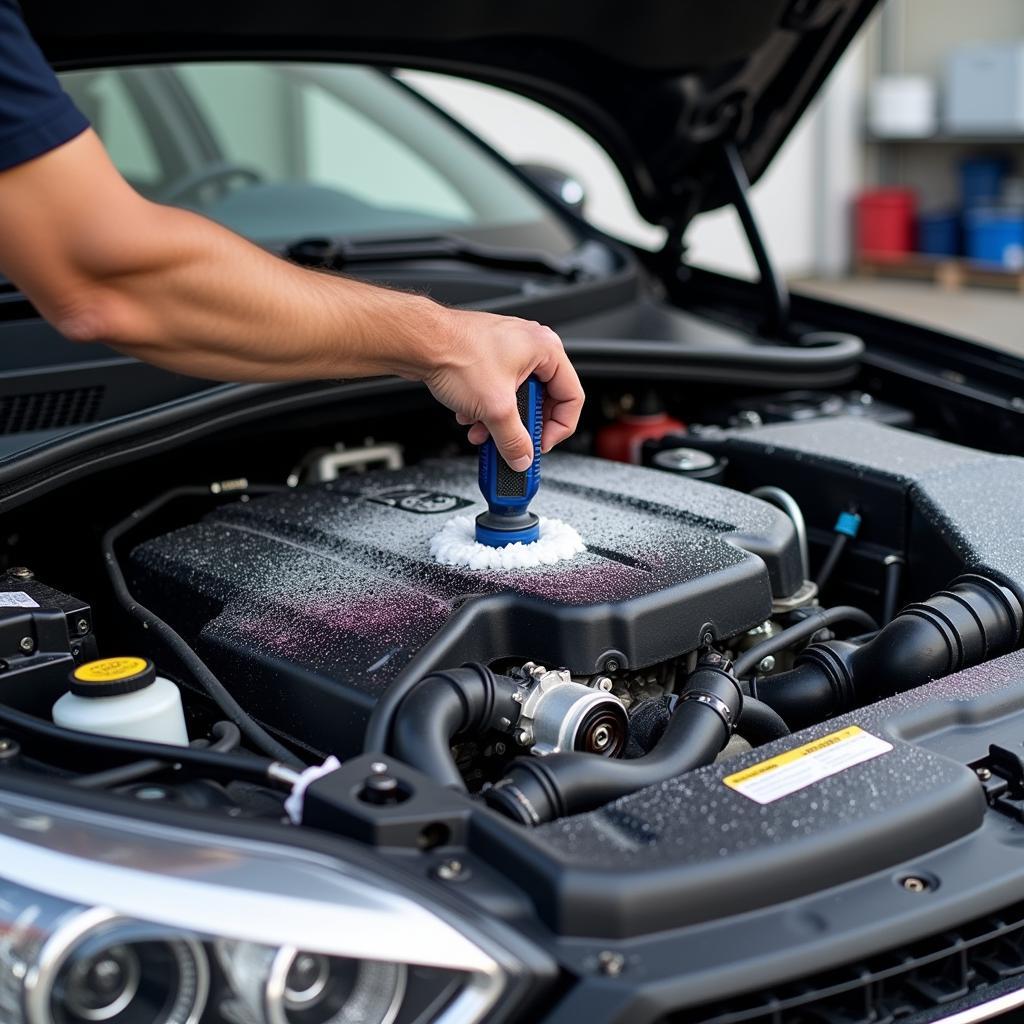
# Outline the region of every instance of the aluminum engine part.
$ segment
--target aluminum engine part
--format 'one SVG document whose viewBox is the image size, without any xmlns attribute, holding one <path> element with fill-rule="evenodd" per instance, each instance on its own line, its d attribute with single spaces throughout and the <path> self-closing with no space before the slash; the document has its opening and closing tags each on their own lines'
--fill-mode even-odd
<svg viewBox="0 0 1024 1024">
<path fill-rule="evenodd" d="M 518 674 L 522 681 L 517 693 L 522 709 L 514 730 L 515 741 L 540 757 L 562 751 L 582 751 L 609 757 L 617 757 L 624 748 L 628 735 L 628 719 L 625 707 L 621 700 L 600 685 L 590 686 L 574 680 L 566 669 L 548 669 L 530 662 L 523 665 Z"/>
</svg>

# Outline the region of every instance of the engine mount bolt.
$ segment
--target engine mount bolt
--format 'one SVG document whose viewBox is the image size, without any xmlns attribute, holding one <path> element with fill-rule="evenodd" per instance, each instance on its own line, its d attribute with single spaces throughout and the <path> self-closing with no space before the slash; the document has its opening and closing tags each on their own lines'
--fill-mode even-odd
<svg viewBox="0 0 1024 1024">
<path fill-rule="evenodd" d="M 606 950 L 599 953 L 597 958 L 598 970 L 603 974 L 610 977 L 616 977 L 622 974 L 626 964 L 626 960 L 623 954 L 614 951 Z"/>
<path fill-rule="evenodd" d="M 610 672 L 615 672 L 619 670 L 620 665 L 617 659 L 612 658 L 607 661 L 605 665 L 606 670 Z"/>
<path fill-rule="evenodd" d="M 611 679 L 606 676 L 601 676 L 593 684 L 596 689 L 606 692 L 612 691 L 613 683 Z"/>
<path fill-rule="evenodd" d="M 987 781 L 992 778 L 992 774 L 991 770 L 985 767 L 980 767 L 976 769 L 976 776 L 982 781 Z"/>
<path fill-rule="evenodd" d="M 758 663 L 758 672 L 765 673 L 771 672 L 775 668 L 776 662 L 774 655 L 767 655 Z"/>
<path fill-rule="evenodd" d="M 465 869 L 462 863 L 456 859 L 449 859 L 441 863 L 437 868 L 435 872 L 436 877 L 443 881 L 455 881 L 460 879 L 463 875 Z"/>
<path fill-rule="evenodd" d="M 81 617 L 76 624 L 76 627 L 79 634 L 85 634 L 89 632 L 89 623 L 87 619 Z"/>
<path fill-rule="evenodd" d="M 926 879 L 916 876 L 907 876 L 901 880 L 902 888 L 908 892 L 917 894 L 926 892 L 932 887 Z"/>
<path fill-rule="evenodd" d="M 25 636 L 19 641 L 19 646 L 22 651 L 26 653 L 31 653 L 35 648 L 35 644 L 33 638 L 29 636 Z"/>
<path fill-rule="evenodd" d="M 710 646 L 712 643 L 714 638 L 712 633 L 708 631 L 703 634 L 702 638 L 702 642 L 704 646 Z"/>
<path fill-rule="evenodd" d="M 10 575 L 15 578 L 25 580 L 30 579 L 34 577 L 34 572 L 29 568 L 23 566 L 19 567 L 15 567 L 9 570 Z"/>
</svg>

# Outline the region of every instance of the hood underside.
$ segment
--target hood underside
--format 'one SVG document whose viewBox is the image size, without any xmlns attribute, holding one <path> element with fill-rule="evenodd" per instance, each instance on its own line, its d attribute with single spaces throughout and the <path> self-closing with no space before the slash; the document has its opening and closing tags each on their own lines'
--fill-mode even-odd
<svg viewBox="0 0 1024 1024">
<path fill-rule="evenodd" d="M 721 205 L 726 198 L 718 182 L 721 144 L 735 140 L 751 181 L 759 177 L 878 0 L 637 0 L 629 5 L 601 0 L 522 0 L 514 4 L 489 0 L 438 0 L 426 5 L 393 0 L 357 5 L 314 0 L 268 5 L 226 0 L 217 3 L 117 0 L 97 5 L 58 0 L 26 0 L 25 16 L 48 58 L 60 68 L 192 59 L 246 58 L 340 60 L 436 70 L 497 84 L 530 97 L 573 120 L 605 147 L 621 171 L 641 214 L 651 222 L 681 227 L 697 212 Z"/>
</svg>

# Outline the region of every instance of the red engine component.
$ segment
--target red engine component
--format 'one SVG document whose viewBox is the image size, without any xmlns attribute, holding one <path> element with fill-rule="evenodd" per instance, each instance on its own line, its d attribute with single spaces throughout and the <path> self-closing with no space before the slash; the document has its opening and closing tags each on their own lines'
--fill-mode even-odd
<svg viewBox="0 0 1024 1024">
<path fill-rule="evenodd" d="M 652 396 L 646 396 L 634 409 L 620 415 L 616 421 L 601 428 L 596 435 L 595 448 L 597 456 L 614 461 L 641 464 L 641 447 L 646 440 L 659 439 L 675 434 L 686 434 L 686 424 L 666 413 Z"/>
</svg>

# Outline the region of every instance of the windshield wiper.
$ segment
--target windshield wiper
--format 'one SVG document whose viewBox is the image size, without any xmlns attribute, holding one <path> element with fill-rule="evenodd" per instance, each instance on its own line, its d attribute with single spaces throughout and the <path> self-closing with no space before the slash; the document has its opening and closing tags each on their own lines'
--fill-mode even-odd
<svg viewBox="0 0 1024 1024">
<path fill-rule="evenodd" d="M 563 257 L 541 251 L 492 246 L 455 235 L 444 234 L 382 239 L 355 240 L 344 238 L 304 238 L 288 245 L 284 253 L 294 261 L 306 265 L 341 270 L 357 265 L 405 262 L 418 259 L 433 260 L 453 260 L 495 269 L 545 274 L 573 281 L 589 274 L 590 269 L 584 261 L 575 255 Z"/>
</svg>

